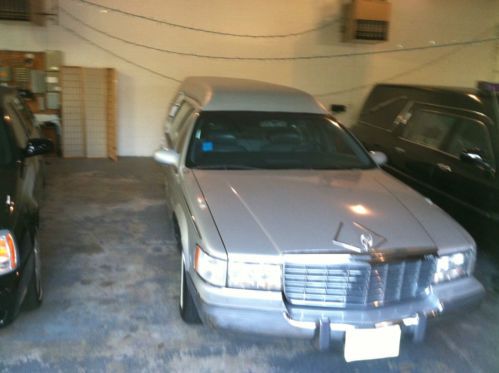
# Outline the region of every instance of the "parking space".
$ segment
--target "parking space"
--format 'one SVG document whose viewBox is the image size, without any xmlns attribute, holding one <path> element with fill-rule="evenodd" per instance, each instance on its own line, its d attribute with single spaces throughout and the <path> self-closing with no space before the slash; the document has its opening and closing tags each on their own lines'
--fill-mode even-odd
<svg viewBox="0 0 499 373">
<path fill-rule="evenodd" d="M 345 364 L 340 346 L 328 352 L 317 352 L 308 341 L 260 337 L 220 332 L 202 325 L 188 326 L 181 321 L 178 310 L 180 256 L 176 250 L 171 221 L 164 199 L 162 169 L 149 158 L 124 158 L 115 163 L 104 160 L 49 160 L 47 167 L 47 182 L 42 210 L 41 239 L 45 298 L 42 307 L 35 311 L 22 313 L 12 325 L 0 330 L 0 371 L 107 371 L 112 372 L 133 371 L 270 372 L 391 371 L 414 372 L 491 372 L 499 370 L 499 322 L 499 265 L 480 252 L 476 274 L 487 290 L 487 296 L 480 309 L 433 325 L 428 332 L 425 343 L 416 345 L 403 340 L 400 358 Z"/>
</svg>

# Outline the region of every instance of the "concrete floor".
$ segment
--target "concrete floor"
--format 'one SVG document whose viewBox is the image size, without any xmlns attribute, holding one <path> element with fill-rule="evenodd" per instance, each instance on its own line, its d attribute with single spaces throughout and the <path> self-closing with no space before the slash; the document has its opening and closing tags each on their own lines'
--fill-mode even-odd
<svg viewBox="0 0 499 373">
<path fill-rule="evenodd" d="M 177 309 L 179 289 L 179 255 L 174 246 L 171 223 L 164 203 L 161 168 L 148 159 L 122 159 L 116 163 L 104 160 L 49 160 L 46 196 L 43 204 L 41 235 L 45 298 L 40 310 L 22 313 L 12 325 L 0 330 L 0 371 L 32 372 L 41 371 L 57 372 L 98 371 L 121 372 L 135 371 L 266 372 L 372 372 L 495 372 L 499 371 L 499 266 L 482 254 L 477 265 L 477 275 L 487 289 L 487 297 L 481 308 L 458 319 L 435 325 L 429 330 L 425 344 L 417 345 L 403 340 L 400 358 L 348 364 L 344 362 L 340 348 L 326 353 L 316 352 L 306 340 L 266 339 L 258 337 L 224 333 L 202 326 L 188 326 L 181 321 Z"/>
</svg>

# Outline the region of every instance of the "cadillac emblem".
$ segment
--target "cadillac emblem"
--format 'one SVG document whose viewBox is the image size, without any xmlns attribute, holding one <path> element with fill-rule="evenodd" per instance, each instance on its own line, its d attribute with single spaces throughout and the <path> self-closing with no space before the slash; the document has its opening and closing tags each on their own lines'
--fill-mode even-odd
<svg viewBox="0 0 499 373">
<path fill-rule="evenodd" d="M 333 243 L 348 250 L 358 253 L 368 253 L 377 250 L 382 244 L 386 242 L 386 238 L 356 222 L 353 222 L 351 226 L 347 227 L 341 222 L 338 228 L 335 236 L 333 240 Z"/>
</svg>

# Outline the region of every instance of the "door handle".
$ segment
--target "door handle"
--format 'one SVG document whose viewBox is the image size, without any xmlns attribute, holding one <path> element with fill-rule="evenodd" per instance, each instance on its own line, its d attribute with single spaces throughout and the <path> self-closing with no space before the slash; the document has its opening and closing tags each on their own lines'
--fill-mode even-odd
<svg viewBox="0 0 499 373">
<path fill-rule="evenodd" d="M 437 165 L 439 169 L 445 172 L 452 172 L 452 168 L 448 165 L 442 163 L 438 163 Z"/>
<path fill-rule="evenodd" d="M 404 148 L 398 147 L 396 147 L 394 148 L 396 152 L 401 153 L 406 153 L 406 150 Z"/>
</svg>

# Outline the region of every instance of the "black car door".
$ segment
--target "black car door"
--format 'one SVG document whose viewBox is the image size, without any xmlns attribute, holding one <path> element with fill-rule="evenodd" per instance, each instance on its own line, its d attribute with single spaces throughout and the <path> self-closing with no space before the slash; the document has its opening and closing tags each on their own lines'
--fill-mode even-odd
<svg viewBox="0 0 499 373">
<path fill-rule="evenodd" d="M 446 158 L 436 165 L 433 176 L 433 184 L 442 191 L 446 199 L 446 206 L 463 208 L 468 212 L 473 212 L 483 217 L 488 217 L 493 214 L 492 210 L 498 193 L 496 175 L 496 160 L 494 154 L 490 134 L 485 123 L 486 118 L 477 118 L 467 114 L 459 115 L 459 122 L 448 141 L 441 146 Z M 483 162 L 478 162 L 468 159 L 463 154 L 468 151 L 481 156 Z"/>
<path fill-rule="evenodd" d="M 457 121 L 454 117 L 447 115 L 437 107 L 419 103 L 415 103 L 406 115 L 407 121 L 399 125 L 394 132 L 397 140 L 393 150 L 394 154 L 388 167 L 396 176 L 402 179 L 425 194 L 431 193 L 435 192 L 432 182 L 432 174 L 434 170 L 434 165 L 441 163 L 441 159 L 443 155 L 440 149 L 442 144 L 446 143 L 455 126 Z"/>
<path fill-rule="evenodd" d="M 28 248 L 32 247 L 24 240 L 28 239 L 27 233 L 29 228 L 33 227 L 35 222 L 38 206 L 34 194 L 35 187 L 37 180 L 36 169 L 33 167 L 34 157 L 25 158 L 24 153 L 28 143 L 28 135 L 27 130 L 14 110 L 12 104 L 12 96 L 6 96 L 2 105 L 3 119 L 5 127 L 13 153 L 14 164 L 9 168 L 12 182 L 14 186 L 5 198 L 6 203 L 8 198 L 11 204 L 10 221 L 10 227 L 14 232 L 15 237 L 17 241 L 22 264 L 26 260 L 29 254 Z"/>
</svg>

